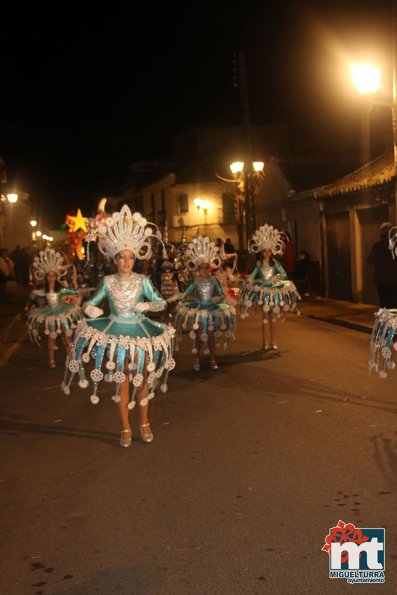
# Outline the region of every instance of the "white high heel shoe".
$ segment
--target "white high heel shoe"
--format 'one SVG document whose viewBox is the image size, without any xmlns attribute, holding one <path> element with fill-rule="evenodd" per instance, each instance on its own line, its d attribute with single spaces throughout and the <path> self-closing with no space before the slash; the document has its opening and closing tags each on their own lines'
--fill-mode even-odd
<svg viewBox="0 0 397 595">
<path fill-rule="evenodd" d="M 143 442 L 149 443 L 153 441 L 154 440 L 154 436 L 152 432 L 143 432 L 142 429 L 143 428 L 149 427 L 150 429 L 150 423 L 145 423 L 147 424 L 140 424 L 140 428 L 141 438 Z"/>
</svg>

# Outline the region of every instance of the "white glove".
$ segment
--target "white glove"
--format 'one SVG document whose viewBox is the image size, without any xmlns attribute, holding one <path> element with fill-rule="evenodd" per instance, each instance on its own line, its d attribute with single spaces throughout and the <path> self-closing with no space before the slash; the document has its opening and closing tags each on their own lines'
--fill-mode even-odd
<svg viewBox="0 0 397 595">
<path fill-rule="evenodd" d="M 97 307 L 90 304 L 88 304 L 83 307 L 83 311 L 91 318 L 96 318 L 102 315 L 103 315 L 104 311 L 100 308 Z"/>
<path fill-rule="evenodd" d="M 171 303 L 180 299 L 180 294 L 178 293 L 179 294 L 174 294 L 174 295 L 169 297 L 166 301 L 169 303 Z"/>
<path fill-rule="evenodd" d="M 144 312 L 149 310 L 150 309 L 150 305 L 149 302 L 140 302 L 135 305 L 135 310 L 138 312 Z"/>
</svg>

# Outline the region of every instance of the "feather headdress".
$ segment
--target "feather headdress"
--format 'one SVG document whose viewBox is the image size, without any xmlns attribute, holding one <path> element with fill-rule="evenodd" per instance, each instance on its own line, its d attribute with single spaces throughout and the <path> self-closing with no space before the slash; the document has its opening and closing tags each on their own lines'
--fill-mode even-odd
<svg viewBox="0 0 397 595">
<path fill-rule="evenodd" d="M 47 246 L 45 249 L 39 252 L 39 256 L 35 256 L 33 259 L 31 270 L 33 278 L 37 281 L 41 281 L 45 279 L 48 272 L 55 272 L 59 279 L 66 275 L 69 265 L 64 264 L 64 257 L 54 249 Z"/>
<path fill-rule="evenodd" d="M 161 241 L 161 232 L 155 224 L 147 221 L 139 212 L 132 213 L 130 209 L 127 205 L 123 205 L 120 212 L 115 212 L 111 215 L 98 221 L 95 227 L 95 231 L 90 238 L 91 242 L 96 235 L 99 250 L 109 259 L 113 258 L 120 252 L 125 249 L 131 250 L 135 258 L 142 260 L 151 258 L 152 254 L 152 238 Z"/>
<path fill-rule="evenodd" d="M 277 254 L 282 255 L 284 251 L 287 238 L 286 234 L 269 225 L 266 224 L 260 227 L 248 240 L 248 250 L 252 253 L 258 253 L 266 249 L 271 250 L 273 254 Z"/>
<path fill-rule="evenodd" d="M 197 269 L 201 264 L 206 263 L 213 265 L 217 268 L 220 266 L 221 260 L 220 262 L 219 248 L 215 244 L 208 236 L 204 237 L 200 235 L 193 238 L 193 239 L 188 245 L 188 247 L 184 255 L 184 259 L 188 268 L 191 270 Z"/>
</svg>

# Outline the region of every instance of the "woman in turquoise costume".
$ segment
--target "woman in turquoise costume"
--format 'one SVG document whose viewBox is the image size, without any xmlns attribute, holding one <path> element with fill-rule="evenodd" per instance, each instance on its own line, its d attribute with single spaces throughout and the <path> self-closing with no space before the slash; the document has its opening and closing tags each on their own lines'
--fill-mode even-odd
<svg viewBox="0 0 397 595">
<path fill-rule="evenodd" d="M 175 324 L 178 340 L 182 338 L 183 330 L 188 330 L 190 338 L 195 342 L 192 351 L 194 356 L 193 367 L 197 372 L 200 368 L 200 354 L 203 343 L 205 354 L 210 354 L 210 367 L 214 370 L 218 369 L 218 364 L 216 360 L 216 343 L 224 332 L 225 339 L 225 349 L 234 336 L 236 316 L 234 307 L 225 303 L 225 296 L 219 280 L 211 274 L 211 267 L 219 268 L 220 264 L 219 250 L 209 237 L 196 236 L 188 246 L 185 256 L 185 261 L 188 269 L 195 273 L 192 280 L 183 293 L 174 295 L 168 299 L 169 302 L 181 300 L 176 309 L 175 318 Z"/>
<path fill-rule="evenodd" d="M 48 342 L 49 364 L 51 368 L 55 368 L 56 337 L 61 336 L 67 353 L 70 349 L 70 338 L 77 323 L 85 317 L 79 305 L 81 297 L 78 297 L 78 291 L 64 286 L 62 279 L 67 273 L 68 266 L 64 262 L 62 255 L 51 248 L 47 247 L 34 258 L 31 268 L 32 279 L 38 287 L 31 292 L 29 304 L 25 307 L 26 315 L 26 322 L 31 341 L 40 346 L 42 333 L 48 336 Z M 65 301 L 67 295 L 70 301 Z"/>
<path fill-rule="evenodd" d="M 138 401 L 139 405 L 141 438 L 145 442 L 152 442 L 154 437 L 148 419 L 149 402 L 154 396 L 157 385 L 161 382 L 160 390 L 166 393 L 168 373 L 176 366 L 173 357 L 174 329 L 169 325 L 145 317 L 144 312 L 158 312 L 166 308 L 166 303 L 146 276 L 132 271 L 136 259 L 150 259 L 152 255 L 151 243 L 153 238 L 162 239 L 159 230 L 139 213 L 132 214 L 128 206 L 124 205 L 120 212 L 115 212 L 97 227 L 98 249 L 106 256 L 113 259 L 118 273 L 105 276 L 99 284 L 95 293 L 83 306 L 84 311 L 91 319 L 81 321 L 75 332 L 71 355 L 68 359 L 63 388 L 65 394 L 70 394 L 70 386 L 75 374 L 79 373 L 79 387 L 86 388 L 89 384 L 85 372 L 85 365 L 94 360 L 94 368 L 89 372 L 94 387 L 90 399 L 93 404 L 99 403 L 98 386 L 102 379 L 114 383 L 116 389 L 112 398 L 118 404 L 122 427 L 120 446 L 131 447 L 132 437 L 129 413 Z M 104 312 L 99 306 L 105 299 L 108 304 L 110 315 L 103 316 Z M 130 395 L 130 381 L 133 387 Z"/>
<path fill-rule="evenodd" d="M 255 267 L 251 274 L 244 282 L 239 292 L 238 301 L 242 318 L 247 318 L 249 309 L 253 307 L 255 314 L 260 307 L 262 311 L 262 348 L 266 351 L 270 349 L 277 352 L 278 348 L 275 339 L 275 318 L 280 318 L 283 312 L 297 312 L 297 301 L 301 299 L 299 294 L 293 282 L 287 279 L 287 275 L 278 260 L 273 257 L 277 255 L 282 255 L 285 247 L 285 234 L 266 224 L 258 229 L 249 239 L 248 246 L 249 252 L 260 255 Z"/>
<path fill-rule="evenodd" d="M 369 372 L 376 371 L 382 379 L 388 377 L 388 371 L 395 368 L 395 364 L 392 359 L 394 350 L 397 350 L 397 303 L 396 308 L 390 309 L 381 307 L 375 315 L 375 321 L 371 336 L 370 345 L 371 356 L 369 362 Z M 397 226 L 389 228 L 389 248 L 393 259 L 397 256 Z"/>
</svg>

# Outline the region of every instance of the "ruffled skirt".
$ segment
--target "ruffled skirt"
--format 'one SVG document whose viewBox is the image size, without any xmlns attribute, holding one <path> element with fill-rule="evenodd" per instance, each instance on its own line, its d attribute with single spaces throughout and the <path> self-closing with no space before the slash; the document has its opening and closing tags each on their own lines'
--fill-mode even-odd
<svg viewBox="0 0 397 595">
<path fill-rule="evenodd" d="M 43 334 L 48 335 L 54 339 L 64 331 L 67 336 L 72 336 L 73 330 L 79 322 L 84 318 L 84 313 L 78 304 L 63 303 L 53 309 L 47 306 L 39 308 L 35 306 L 31 307 L 27 314 L 27 324 L 30 340 L 39 345 Z"/>
<path fill-rule="evenodd" d="M 261 308 L 265 316 L 266 322 L 273 311 L 275 317 L 279 318 L 284 316 L 285 313 L 295 313 L 299 314 L 297 307 L 297 302 L 302 299 L 293 282 L 288 280 L 279 282 L 271 286 L 267 286 L 262 282 L 247 283 L 242 286 L 238 295 L 238 301 L 241 317 L 245 318 L 249 316 L 249 310 L 252 306 L 256 315 L 259 308 Z"/>
<path fill-rule="evenodd" d="M 375 322 L 371 337 L 370 344 L 371 357 L 369 361 L 369 371 L 375 370 L 381 378 L 386 378 L 388 370 L 392 369 L 396 366 L 392 359 L 393 351 L 397 350 L 397 310 L 390 310 L 382 308 L 375 315 Z"/>
<path fill-rule="evenodd" d="M 84 367 L 93 359 L 94 366 L 89 373 L 93 388 L 90 399 L 93 404 L 100 402 L 97 393 L 99 383 L 103 380 L 115 384 L 115 392 L 112 398 L 116 403 L 120 401 L 119 393 L 120 387 L 128 374 L 133 386 L 128 405 L 129 410 L 134 408 L 137 389 L 147 380 L 148 386 L 148 397 L 140 401 L 141 406 L 147 404 L 148 400 L 154 397 L 157 385 L 161 383 L 160 390 L 166 393 L 168 374 L 176 366 L 173 357 L 175 329 L 170 325 L 151 320 L 142 314 L 131 319 L 112 317 L 83 320 L 78 325 L 74 337 L 71 355 L 67 358 L 64 381 L 62 387 L 65 394 L 70 394 L 70 386 L 75 375 L 79 375 L 79 386 L 86 389 L 89 385 Z"/>
<path fill-rule="evenodd" d="M 231 305 L 225 303 L 213 304 L 205 308 L 197 302 L 180 302 L 177 306 L 174 321 L 177 341 L 176 350 L 178 350 L 184 332 L 189 332 L 189 336 L 193 342 L 192 353 L 197 353 L 195 342 L 197 335 L 204 344 L 204 353 L 209 353 L 209 348 L 208 344 L 209 336 L 208 332 L 214 332 L 216 345 L 218 345 L 222 337 L 224 340 L 224 348 L 226 349 L 231 341 L 235 340 L 236 312 L 235 308 Z"/>
</svg>

